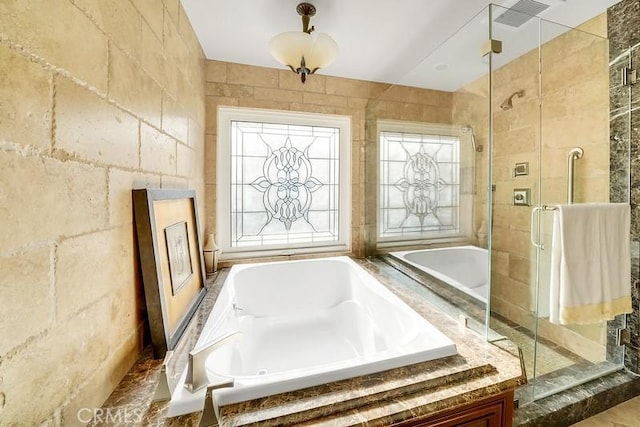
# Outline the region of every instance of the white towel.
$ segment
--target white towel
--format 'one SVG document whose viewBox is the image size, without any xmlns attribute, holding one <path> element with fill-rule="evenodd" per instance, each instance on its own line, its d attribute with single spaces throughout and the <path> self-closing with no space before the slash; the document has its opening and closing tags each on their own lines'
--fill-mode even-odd
<svg viewBox="0 0 640 427">
<path fill-rule="evenodd" d="M 590 324 L 612 319 L 618 314 L 631 312 L 630 218 L 630 206 L 626 204 L 583 204 L 561 205 L 554 218 L 550 281 L 550 319 L 551 323 L 570 324 Z"/>
</svg>

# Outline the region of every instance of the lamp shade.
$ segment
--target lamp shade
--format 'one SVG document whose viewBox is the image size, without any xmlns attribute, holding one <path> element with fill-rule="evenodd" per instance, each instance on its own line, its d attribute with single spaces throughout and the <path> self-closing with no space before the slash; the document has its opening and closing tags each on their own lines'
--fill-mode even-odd
<svg viewBox="0 0 640 427">
<path fill-rule="evenodd" d="M 319 68 L 323 68 L 330 64 L 336 57 L 338 53 L 338 48 L 337 44 L 331 37 L 324 33 L 320 33 L 316 39 L 311 35 L 301 31 L 293 31 L 279 34 L 272 38 L 269 44 L 269 50 L 273 57 L 281 63 L 291 67 L 295 70 L 301 66 L 301 61 L 304 56 L 306 67 L 312 72 Z"/>
<path fill-rule="evenodd" d="M 334 61 L 338 54 L 338 46 L 334 39 L 325 33 L 320 33 L 318 36 L 312 49 L 309 61 L 307 61 L 308 67 L 312 70 L 319 68 L 324 68 L 331 64 Z"/>
</svg>

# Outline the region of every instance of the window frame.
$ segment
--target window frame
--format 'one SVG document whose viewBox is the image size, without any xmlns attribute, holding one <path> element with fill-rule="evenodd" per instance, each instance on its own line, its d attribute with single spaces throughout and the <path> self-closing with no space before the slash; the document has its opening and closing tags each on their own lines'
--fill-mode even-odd
<svg viewBox="0 0 640 427">
<path fill-rule="evenodd" d="M 463 146 L 466 142 L 465 134 L 458 125 L 440 124 L 421 122 L 413 122 L 393 120 L 377 120 L 376 125 L 376 133 L 377 137 L 376 146 L 377 151 L 376 174 L 376 222 L 375 227 L 376 249 L 385 249 L 402 246 L 421 245 L 440 243 L 453 243 L 468 242 L 472 238 L 473 210 L 473 193 L 468 197 L 462 192 L 464 175 L 463 170 L 464 155 Z M 459 200 L 458 213 L 458 232 L 446 235 L 429 237 L 418 233 L 396 236 L 381 236 L 382 212 L 381 182 L 382 178 L 382 150 L 382 132 L 407 133 L 425 135 L 453 136 L 459 138 L 459 167 L 458 171 L 459 187 L 458 196 Z"/>
<path fill-rule="evenodd" d="M 217 240 L 221 260 L 229 260 L 259 257 L 351 251 L 351 118 L 347 116 L 300 112 L 233 107 L 218 107 L 217 113 L 216 204 L 216 218 Z M 232 168 L 231 125 L 232 121 L 257 122 L 275 124 L 312 126 L 338 128 L 339 132 L 339 169 L 338 240 L 327 242 L 307 242 L 296 244 L 259 245 L 235 247 L 231 246 L 231 176 Z"/>
</svg>

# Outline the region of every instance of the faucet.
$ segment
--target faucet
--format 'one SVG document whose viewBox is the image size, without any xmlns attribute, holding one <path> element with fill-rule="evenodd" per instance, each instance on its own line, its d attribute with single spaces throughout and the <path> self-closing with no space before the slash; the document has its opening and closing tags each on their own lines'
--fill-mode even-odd
<svg viewBox="0 0 640 427">
<path fill-rule="evenodd" d="M 212 391 L 219 388 L 229 387 L 233 386 L 233 380 L 232 378 L 229 385 L 224 383 L 220 383 L 207 386 L 207 389 L 205 397 L 205 402 L 203 410 L 198 427 L 219 427 L 220 423 L 219 422 L 218 415 L 215 408 Z"/>
<path fill-rule="evenodd" d="M 192 393 L 193 393 L 207 386 L 210 386 L 210 382 L 206 372 L 205 366 L 206 358 L 214 351 L 220 347 L 231 342 L 233 340 L 239 338 L 243 333 L 239 331 L 233 331 L 226 334 L 203 347 L 197 350 L 192 350 L 189 354 L 186 379 L 185 380 L 185 388 Z M 216 375 L 216 388 L 227 387 L 232 387 L 234 383 L 234 379 L 226 376 Z"/>
</svg>

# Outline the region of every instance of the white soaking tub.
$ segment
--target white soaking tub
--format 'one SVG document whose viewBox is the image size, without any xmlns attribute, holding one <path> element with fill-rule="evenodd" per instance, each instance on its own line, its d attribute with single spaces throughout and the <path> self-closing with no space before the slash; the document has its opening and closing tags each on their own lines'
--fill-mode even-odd
<svg viewBox="0 0 640 427">
<path fill-rule="evenodd" d="M 234 387 L 214 391 L 214 400 L 219 406 L 304 388 L 457 354 L 455 344 L 348 257 L 330 258 L 242 265 L 233 266 L 196 345 L 196 350 L 230 332 L 240 331 L 238 338 L 214 351 L 206 360 L 206 369 L 211 379 L 219 375 L 235 378 Z M 184 372 L 171 401 L 169 417 L 201 410 L 205 389 L 192 393 L 183 388 Z"/>
<path fill-rule="evenodd" d="M 406 251 L 390 252 L 391 255 L 456 288 L 484 303 L 487 302 L 488 251 L 485 249 L 470 245 L 468 246 L 448 247 L 442 248 Z"/>
</svg>

